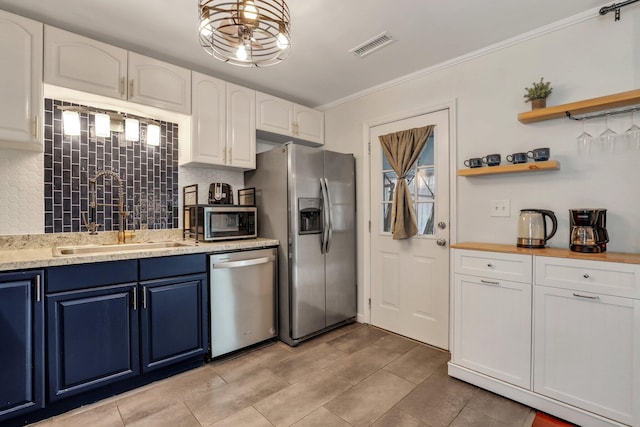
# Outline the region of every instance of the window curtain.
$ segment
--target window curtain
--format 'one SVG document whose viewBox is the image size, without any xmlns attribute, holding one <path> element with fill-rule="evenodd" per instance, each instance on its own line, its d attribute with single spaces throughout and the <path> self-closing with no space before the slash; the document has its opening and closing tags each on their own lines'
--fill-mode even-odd
<svg viewBox="0 0 640 427">
<path fill-rule="evenodd" d="M 391 228 L 393 239 L 398 240 L 409 238 L 417 234 L 417 223 L 411 195 L 406 177 L 411 168 L 418 158 L 428 138 L 433 132 L 435 125 L 405 130 L 385 135 L 378 136 L 385 156 L 397 176 L 397 186 L 393 196 Z"/>
</svg>

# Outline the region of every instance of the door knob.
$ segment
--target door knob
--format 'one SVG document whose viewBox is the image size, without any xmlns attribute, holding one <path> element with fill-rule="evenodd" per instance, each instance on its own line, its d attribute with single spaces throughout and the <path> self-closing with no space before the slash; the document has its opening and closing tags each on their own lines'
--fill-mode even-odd
<svg viewBox="0 0 640 427">
<path fill-rule="evenodd" d="M 444 221 L 440 221 L 439 223 L 438 221 L 438 225 L 437 223 L 439 229 L 445 229 L 446 227 L 446 223 Z"/>
<path fill-rule="evenodd" d="M 439 246 L 444 247 L 446 244 L 446 239 L 442 238 L 440 238 L 436 240 L 436 244 Z"/>
</svg>

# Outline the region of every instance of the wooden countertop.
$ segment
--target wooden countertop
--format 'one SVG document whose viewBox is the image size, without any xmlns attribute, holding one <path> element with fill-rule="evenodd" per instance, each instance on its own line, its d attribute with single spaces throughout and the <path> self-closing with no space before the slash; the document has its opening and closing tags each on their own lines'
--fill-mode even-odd
<svg viewBox="0 0 640 427">
<path fill-rule="evenodd" d="M 477 242 L 461 242 L 450 246 L 451 248 L 506 253 L 532 255 L 585 260 L 640 264 L 640 254 L 611 252 L 597 253 L 586 253 L 574 252 L 567 248 L 520 248 L 515 245 Z"/>
</svg>

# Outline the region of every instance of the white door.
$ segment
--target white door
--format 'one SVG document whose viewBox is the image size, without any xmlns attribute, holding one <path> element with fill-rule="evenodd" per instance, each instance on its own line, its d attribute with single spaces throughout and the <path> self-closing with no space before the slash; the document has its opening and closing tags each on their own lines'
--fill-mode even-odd
<svg viewBox="0 0 640 427">
<path fill-rule="evenodd" d="M 448 349 L 449 309 L 449 131 L 448 109 L 422 115 L 370 128 L 371 155 L 370 159 L 371 205 L 371 324 L 444 349 Z M 435 125 L 434 133 L 428 140 L 418 160 L 407 177 L 415 208 L 419 231 L 417 235 L 405 240 L 393 240 L 391 233 L 391 205 L 397 177 L 384 157 L 378 137 L 382 135 L 428 125 Z"/>
</svg>

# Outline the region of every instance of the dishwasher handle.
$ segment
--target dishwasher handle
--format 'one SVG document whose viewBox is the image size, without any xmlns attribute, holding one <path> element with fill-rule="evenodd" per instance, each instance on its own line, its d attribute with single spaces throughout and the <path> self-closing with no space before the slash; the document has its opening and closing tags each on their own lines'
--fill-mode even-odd
<svg viewBox="0 0 640 427">
<path fill-rule="evenodd" d="M 218 262 L 212 262 L 212 268 L 216 269 L 227 268 L 233 268 L 264 264 L 276 261 L 274 256 L 268 256 L 270 257 L 265 257 L 250 259 L 236 261 Z"/>
</svg>

